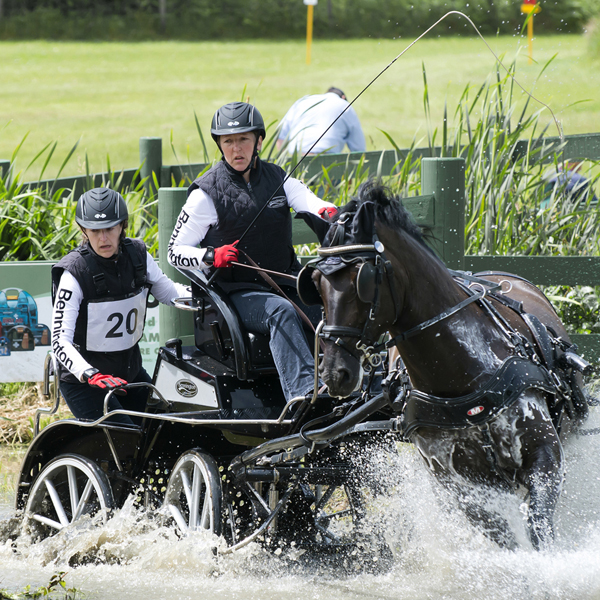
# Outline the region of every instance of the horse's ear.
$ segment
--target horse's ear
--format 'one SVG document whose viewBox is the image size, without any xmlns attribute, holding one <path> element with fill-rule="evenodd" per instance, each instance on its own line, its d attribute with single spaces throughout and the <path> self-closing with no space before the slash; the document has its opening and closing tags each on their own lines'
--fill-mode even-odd
<svg viewBox="0 0 600 600">
<path fill-rule="evenodd" d="M 322 244 L 330 227 L 330 223 L 319 217 L 309 212 L 298 212 L 295 217 L 297 219 L 302 219 L 317 236 L 320 244 Z"/>
<path fill-rule="evenodd" d="M 360 205 L 353 219 L 350 233 L 351 239 L 350 244 L 372 244 L 375 231 L 375 217 L 374 212 L 375 206 L 373 202 L 365 202 Z"/>
</svg>

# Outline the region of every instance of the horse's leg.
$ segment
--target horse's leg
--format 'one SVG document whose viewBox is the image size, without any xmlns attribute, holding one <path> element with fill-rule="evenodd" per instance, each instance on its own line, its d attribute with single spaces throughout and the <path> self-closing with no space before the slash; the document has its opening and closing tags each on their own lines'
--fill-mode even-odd
<svg viewBox="0 0 600 600">
<path fill-rule="evenodd" d="M 493 512 L 484 507 L 482 503 L 482 494 L 487 494 L 492 490 L 486 487 L 451 484 L 450 487 L 455 491 L 459 504 L 465 515 L 471 524 L 478 529 L 488 538 L 503 548 L 511 550 L 516 550 L 518 546 L 517 539 L 507 520 L 495 512 Z"/>
<path fill-rule="evenodd" d="M 552 442 L 536 449 L 532 457 L 532 464 L 526 475 L 526 482 L 530 495 L 528 523 L 531 542 L 535 549 L 540 550 L 548 548 L 554 540 L 553 518 L 557 501 L 559 499 L 563 478 L 562 450 L 557 453 Z"/>
<path fill-rule="evenodd" d="M 502 478 L 490 471 L 490 465 L 481 449 L 483 442 L 478 433 L 468 433 L 464 430 L 433 430 L 424 428 L 414 437 L 417 448 L 440 483 L 456 497 L 458 505 L 472 525 L 501 547 L 512 550 L 518 548 L 517 539 L 507 520 L 495 512 L 487 509 L 483 504 L 483 499 L 492 488 L 503 489 L 506 485 Z"/>
<path fill-rule="evenodd" d="M 530 539 L 534 548 L 541 550 L 547 548 L 554 540 L 553 518 L 556 505 L 559 498 L 564 472 L 562 445 L 552 423 L 544 399 L 532 392 L 524 395 L 489 426 L 495 442 L 499 465 L 505 469 L 515 468 L 518 481 L 528 489 L 530 495 L 528 521 Z"/>
</svg>

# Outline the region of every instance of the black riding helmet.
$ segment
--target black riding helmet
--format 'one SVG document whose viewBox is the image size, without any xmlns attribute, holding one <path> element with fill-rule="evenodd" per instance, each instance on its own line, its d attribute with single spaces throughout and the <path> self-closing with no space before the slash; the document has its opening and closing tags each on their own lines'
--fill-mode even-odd
<svg viewBox="0 0 600 600">
<path fill-rule="evenodd" d="M 126 204 L 122 196 L 117 192 L 108 188 L 94 188 L 81 195 L 77 203 L 75 220 L 80 226 L 90 229 L 103 229 L 111 227 L 123 222 L 128 218 L 128 212 Z"/>
<path fill-rule="evenodd" d="M 242 133 L 252 131 L 256 131 L 258 136 L 262 136 L 264 141 L 266 134 L 264 121 L 259 111 L 253 106 L 244 102 L 233 102 L 225 105 L 218 109 L 213 117 L 211 125 L 211 135 L 219 147 L 219 136 L 229 134 Z"/>
</svg>

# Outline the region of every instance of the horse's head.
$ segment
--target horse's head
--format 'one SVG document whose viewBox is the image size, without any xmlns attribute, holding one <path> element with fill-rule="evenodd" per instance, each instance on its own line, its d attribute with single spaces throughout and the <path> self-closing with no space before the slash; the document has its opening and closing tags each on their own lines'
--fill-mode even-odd
<svg viewBox="0 0 600 600">
<path fill-rule="evenodd" d="M 385 249 L 375 233 L 375 204 L 363 198 L 351 206 L 351 211 L 343 210 L 337 222 L 333 224 L 322 246 L 318 250 L 319 258 L 312 261 L 304 268 L 298 279 L 298 289 L 301 299 L 308 304 L 323 303 L 326 321 L 319 332 L 323 345 L 324 356 L 320 366 L 320 375 L 332 396 L 345 397 L 354 391 L 361 382 L 363 366 L 376 364 L 380 356 L 376 345 L 380 337 L 397 318 L 399 304 L 394 297 L 391 266 L 385 255 Z"/>
</svg>

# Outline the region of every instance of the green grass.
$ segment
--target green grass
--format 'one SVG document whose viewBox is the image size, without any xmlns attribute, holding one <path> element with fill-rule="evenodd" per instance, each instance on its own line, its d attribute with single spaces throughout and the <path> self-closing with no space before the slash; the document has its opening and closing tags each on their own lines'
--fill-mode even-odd
<svg viewBox="0 0 600 600">
<path fill-rule="evenodd" d="M 289 106 L 302 94 L 322 92 L 331 84 L 342 88 L 352 98 L 413 39 L 392 40 L 314 41 L 311 66 L 305 65 L 305 46 L 302 41 L 278 42 L 187 43 L 183 42 L 138 43 L 1 42 L 0 74 L 0 159 L 9 159 L 26 132 L 31 133 L 19 153 L 18 167 L 24 169 L 45 144 L 58 141 L 59 145 L 44 175 L 54 177 L 69 150 L 81 138 L 80 144 L 62 173 L 68 175 L 84 173 L 87 154 L 92 172 L 105 171 L 107 154 L 113 168 L 138 167 L 138 139 L 142 136 L 162 136 L 164 164 L 176 163 L 169 146 L 170 134 L 180 160 L 203 161 L 203 154 L 194 119 L 194 111 L 206 133 L 213 111 L 223 103 L 241 98 L 243 87 L 268 122 L 279 121 Z M 427 127 L 423 107 L 422 61 L 427 71 L 432 123 L 441 123 L 444 103 L 455 106 L 469 81 L 478 87 L 494 68 L 494 58 L 479 38 L 432 38 L 421 41 L 391 67 L 355 104 L 371 150 L 392 147 L 380 129 L 386 131 L 401 147 L 409 146 L 415 136 L 425 146 Z M 587 57 L 585 37 L 560 35 L 534 40 L 534 59 L 541 64 L 528 65 L 526 39 L 506 36 L 488 39 L 495 52 L 506 55 L 508 64 L 520 46 L 516 78 L 530 90 L 545 61 L 558 54 L 535 87 L 535 95 L 555 109 L 567 134 L 600 131 L 600 79 L 594 75 L 600 65 Z M 43 164 L 41 159 L 27 173 L 26 180 L 36 179 Z M 547 110 L 542 119 L 551 120 Z"/>
</svg>

